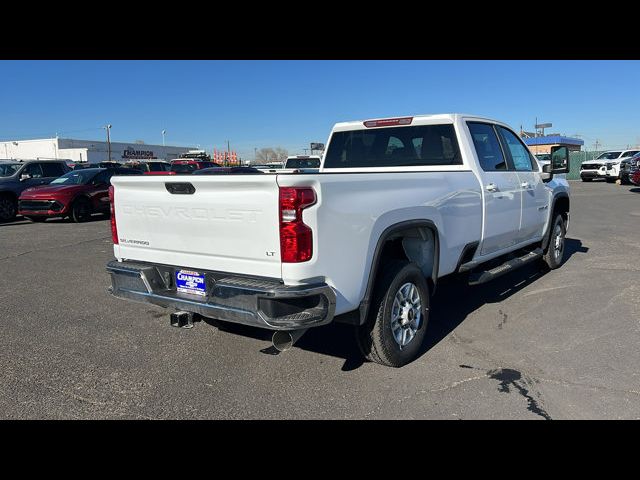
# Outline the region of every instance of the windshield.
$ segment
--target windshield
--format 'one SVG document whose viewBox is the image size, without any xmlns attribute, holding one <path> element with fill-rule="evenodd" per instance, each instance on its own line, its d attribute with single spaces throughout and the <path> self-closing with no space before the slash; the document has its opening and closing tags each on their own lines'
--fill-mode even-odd
<svg viewBox="0 0 640 480">
<path fill-rule="evenodd" d="M 615 152 L 606 152 L 597 157 L 597 159 L 604 159 L 608 160 L 611 159 L 615 159 L 619 157 L 622 152 L 618 151 L 613 151 Z"/>
<path fill-rule="evenodd" d="M 53 180 L 51 184 L 78 185 L 85 185 L 89 183 L 92 179 L 99 171 L 95 169 L 86 169 L 84 170 L 75 170 L 67 173 Z"/>
<path fill-rule="evenodd" d="M 286 168 L 320 168 L 320 159 L 288 159 L 286 163 Z"/>
<path fill-rule="evenodd" d="M 14 175 L 18 170 L 20 168 L 21 164 L 17 163 L 0 163 L 0 177 L 6 177 Z"/>
</svg>

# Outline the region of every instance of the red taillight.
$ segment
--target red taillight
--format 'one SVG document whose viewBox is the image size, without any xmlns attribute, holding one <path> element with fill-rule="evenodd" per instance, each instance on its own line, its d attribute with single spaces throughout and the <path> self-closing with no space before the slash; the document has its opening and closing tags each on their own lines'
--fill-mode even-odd
<svg viewBox="0 0 640 480">
<path fill-rule="evenodd" d="M 313 240 L 311 228 L 302 222 L 302 213 L 303 209 L 316 203 L 316 195 L 314 190 L 309 187 L 279 187 L 280 232 L 281 261 L 285 263 L 295 263 L 307 261 L 312 257 L 312 246 Z"/>
<path fill-rule="evenodd" d="M 118 238 L 116 221 L 114 203 L 114 185 L 110 185 L 108 191 L 109 195 L 110 211 L 110 220 L 112 236 L 112 240 L 114 244 L 119 244 Z"/>
<path fill-rule="evenodd" d="M 399 118 L 395 118 L 375 120 L 365 121 L 364 126 L 369 128 L 374 127 L 380 127 L 398 125 L 408 125 L 412 123 L 413 117 L 403 117 Z"/>
</svg>

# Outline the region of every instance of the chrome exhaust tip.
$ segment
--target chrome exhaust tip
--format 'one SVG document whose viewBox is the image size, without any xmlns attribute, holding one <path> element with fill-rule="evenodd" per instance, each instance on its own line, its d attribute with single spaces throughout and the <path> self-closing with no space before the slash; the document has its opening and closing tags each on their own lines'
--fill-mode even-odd
<svg viewBox="0 0 640 480">
<path fill-rule="evenodd" d="M 307 330 L 308 329 L 300 329 L 302 330 L 284 331 L 276 331 L 273 333 L 272 340 L 273 347 L 279 351 L 279 352 L 283 352 L 292 348 L 294 344 L 298 341 Z"/>
</svg>

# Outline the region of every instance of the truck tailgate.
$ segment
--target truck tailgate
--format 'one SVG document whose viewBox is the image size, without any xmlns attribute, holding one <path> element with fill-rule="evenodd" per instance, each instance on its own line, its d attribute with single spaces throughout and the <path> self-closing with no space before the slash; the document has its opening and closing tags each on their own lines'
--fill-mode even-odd
<svg viewBox="0 0 640 480">
<path fill-rule="evenodd" d="M 143 261 L 185 267 L 275 278 L 281 278 L 278 201 L 278 187 L 275 175 L 227 175 L 221 176 L 187 175 L 181 176 L 114 176 L 111 181 L 114 186 L 115 212 L 119 242 L 114 248 L 115 258 Z M 193 186 L 193 193 L 179 193 L 171 184 L 189 184 Z"/>
</svg>

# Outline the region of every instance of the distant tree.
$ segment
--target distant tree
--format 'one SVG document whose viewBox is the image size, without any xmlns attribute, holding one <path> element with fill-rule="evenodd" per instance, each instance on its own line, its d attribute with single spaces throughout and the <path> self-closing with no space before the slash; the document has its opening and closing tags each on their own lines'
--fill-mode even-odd
<svg viewBox="0 0 640 480">
<path fill-rule="evenodd" d="M 273 162 L 284 162 L 288 155 L 288 151 L 280 147 L 273 148 L 269 147 L 270 148 L 262 148 L 256 151 L 256 158 L 255 163 L 259 164 Z"/>
<path fill-rule="evenodd" d="M 288 152 L 287 150 L 280 147 L 275 147 L 274 152 L 277 158 L 276 161 L 284 162 L 287 158 L 288 156 Z"/>
</svg>

